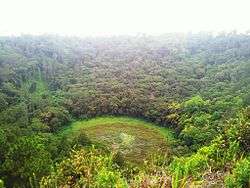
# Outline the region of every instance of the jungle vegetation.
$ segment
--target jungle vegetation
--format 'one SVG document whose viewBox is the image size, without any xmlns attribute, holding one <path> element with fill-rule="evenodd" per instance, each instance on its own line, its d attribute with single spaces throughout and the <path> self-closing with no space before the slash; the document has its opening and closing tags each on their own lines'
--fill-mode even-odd
<svg viewBox="0 0 250 188">
<path fill-rule="evenodd" d="M 250 186 L 250 35 L 231 32 L 214 35 L 210 33 L 188 34 L 168 34 L 157 36 L 128 36 L 87 38 L 65 37 L 49 35 L 36 36 L 26 35 L 15 37 L 0 37 L 0 187 L 40 187 L 44 188 L 67 187 L 166 187 L 180 188 L 188 186 L 242 188 Z"/>
</svg>

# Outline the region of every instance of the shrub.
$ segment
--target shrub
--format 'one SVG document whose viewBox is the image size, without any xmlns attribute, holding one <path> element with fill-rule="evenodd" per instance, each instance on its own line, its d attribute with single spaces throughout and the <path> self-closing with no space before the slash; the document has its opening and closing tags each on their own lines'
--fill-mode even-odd
<svg viewBox="0 0 250 188">
<path fill-rule="evenodd" d="M 232 174 L 228 175 L 226 178 L 225 182 L 227 187 L 230 188 L 246 188 L 250 186 L 250 158 L 246 158 L 239 160 L 236 164 L 236 165 L 234 169 L 233 168 Z"/>
<path fill-rule="evenodd" d="M 113 161 L 113 154 L 107 154 L 100 150 L 98 150 L 93 147 L 86 149 L 88 148 L 83 149 L 83 148 L 77 151 L 73 151 L 68 159 L 63 160 L 60 164 L 57 165 L 54 171 L 48 176 L 41 179 L 40 185 L 42 188 L 63 187 L 91 187 L 89 186 L 98 187 L 111 187 L 127 187 L 124 177 L 123 179 L 121 173 L 117 169 L 117 165 Z"/>
</svg>

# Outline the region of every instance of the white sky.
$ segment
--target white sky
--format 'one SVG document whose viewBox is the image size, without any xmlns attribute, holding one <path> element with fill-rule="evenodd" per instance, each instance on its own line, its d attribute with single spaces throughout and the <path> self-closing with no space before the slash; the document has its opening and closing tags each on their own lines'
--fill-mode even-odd
<svg viewBox="0 0 250 188">
<path fill-rule="evenodd" d="M 0 35 L 38 34 L 50 34 L 71 35 L 84 36 L 137 34 L 135 33 L 158 34 L 173 32 L 185 32 L 234 30 L 243 31 L 250 29 L 250 0 L 0 0 Z"/>
</svg>

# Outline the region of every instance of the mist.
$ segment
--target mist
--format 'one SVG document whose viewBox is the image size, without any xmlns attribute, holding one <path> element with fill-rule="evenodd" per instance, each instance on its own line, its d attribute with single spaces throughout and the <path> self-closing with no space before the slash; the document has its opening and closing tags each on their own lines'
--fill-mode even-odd
<svg viewBox="0 0 250 188">
<path fill-rule="evenodd" d="M 55 34 L 71 36 L 99 36 L 122 35 L 132 35 L 142 33 L 153 35 L 175 32 L 192 32 L 209 31 L 218 32 L 235 30 L 239 32 L 246 32 L 249 28 L 248 21 L 250 17 L 250 13 L 248 9 L 250 5 L 250 2 L 246 0 L 191 0 L 187 1 L 183 0 L 149 0 L 145 1 L 141 0 L 108 0 L 104 1 L 92 0 L 34 0 L 25 0 L 21 1 L 15 0 L 1 1 L 0 22 L 0 35 L 11 35 L 30 34 L 34 35 L 47 34 Z"/>
</svg>

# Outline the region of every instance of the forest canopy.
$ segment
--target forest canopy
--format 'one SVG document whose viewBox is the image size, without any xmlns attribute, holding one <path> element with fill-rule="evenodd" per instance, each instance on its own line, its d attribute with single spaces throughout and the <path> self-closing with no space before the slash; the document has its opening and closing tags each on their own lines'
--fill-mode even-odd
<svg viewBox="0 0 250 188">
<path fill-rule="evenodd" d="M 214 34 L 210 33 L 188 34 L 168 34 L 157 36 L 147 36 L 149 35 L 87 38 L 66 37 L 47 35 L 38 36 L 26 35 L 15 37 L 0 37 L 0 187 L 109 187 L 171 187 L 175 188 L 198 184 L 204 187 L 214 185 L 220 187 L 250 187 L 250 46 L 250 35 L 231 33 Z M 167 153 L 154 154 L 139 164 L 131 163 L 124 158 L 121 151 L 109 149 L 102 144 L 93 142 L 88 136 L 88 129 L 70 137 L 60 133 L 73 122 L 91 119 L 99 116 L 125 116 L 151 122 L 173 134 Z"/>
</svg>

